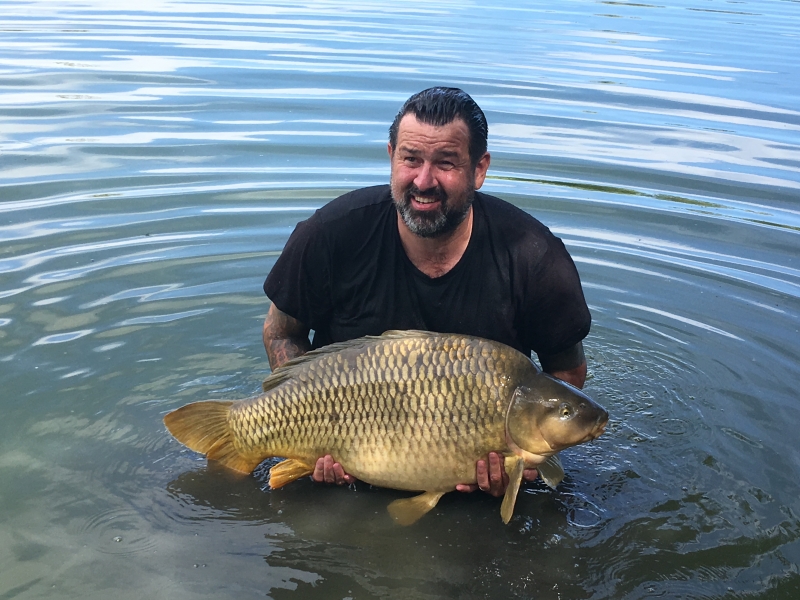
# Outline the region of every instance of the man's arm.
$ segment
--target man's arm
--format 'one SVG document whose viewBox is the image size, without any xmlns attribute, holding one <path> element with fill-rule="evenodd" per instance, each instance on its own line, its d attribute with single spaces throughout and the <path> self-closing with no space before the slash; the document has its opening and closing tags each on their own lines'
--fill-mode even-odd
<svg viewBox="0 0 800 600">
<path fill-rule="evenodd" d="M 579 389 L 582 389 L 585 383 L 587 372 L 587 365 L 585 360 L 581 365 L 573 369 L 567 370 L 559 370 L 549 371 L 549 374 L 561 380 L 570 384 Z"/>
<path fill-rule="evenodd" d="M 302 323 L 279 310 L 273 303 L 264 322 L 262 335 L 263 341 L 270 365 L 273 371 L 290 360 L 304 354 L 309 351 L 310 347 L 308 336 L 310 328 Z"/>
<path fill-rule="evenodd" d="M 547 356 L 543 355 L 539 355 L 539 359 L 543 370 L 547 373 L 580 389 L 582 389 L 585 383 L 587 371 L 587 366 L 582 342 L 579 342 L 572 347 L 557 354 Z"/>
</svg>

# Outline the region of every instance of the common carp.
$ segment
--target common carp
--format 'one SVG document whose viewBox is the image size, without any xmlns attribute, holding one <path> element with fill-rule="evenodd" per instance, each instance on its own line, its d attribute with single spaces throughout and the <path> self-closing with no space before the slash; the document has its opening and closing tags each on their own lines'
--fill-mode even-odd
<svg viewBox="0 0 800 600">
<path fill-rule="evenodd" d="M 271 468 L 269 484 L 274 489 L 312 473 L 317 458 L 330 453 L 349 474 L 374 485 L 424 493 L 392 502 L 389 506 L 390 515 L 399 524 L 411 524 L 433 508 L 444 493 L 454 490 L 457 484 L 476 482 L 476 462 L 492 450 L 503 454 L 510 481 L 500 510 L 504 523 L 510 521 L 524 468 L 538 468 L 543 479 L 554 487 L 564 475 L 556 453 L 564 448 L 594 439 L 603 433 L 609 414 L 579 390 L 539 371 L 529 357 L 506 345 L 481 338 L 419 331 L 389 331 L 382 335 L 365 337 L 324 347 L 287 362 L 264 381 L 263 394 L 239 401 L 208 401 L 189 404 L 167 414 L 163 420 L 171 434 L 187 447 L 242 473 L 250 473 L 267 457 L 287 458 Z"/>
</svg>

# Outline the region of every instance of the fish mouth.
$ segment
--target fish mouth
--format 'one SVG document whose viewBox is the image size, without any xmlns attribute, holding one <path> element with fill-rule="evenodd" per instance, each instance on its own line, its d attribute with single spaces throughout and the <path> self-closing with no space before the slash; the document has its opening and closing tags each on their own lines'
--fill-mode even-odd
<svg viewBox="0 0 800 600">
<path fill-rule="evenodd" d="M 605 433 L 606 427 L 608 423 L 608 415 L 601 417 L 601 420 L 599 420 L 592 432 L 589 433 L 587 441 L 590 441 L 596 439 L 604 433 Z"/>
<path fill-rule="evenodd" d="M 605 431 L 608 421 L 608 415 L 601 415 L 595 423 L 591 430 L 586 433 L 582 438 L 578 439 L 574 438 L 566 442 L 560 443 L 556 441 L 544 440 L 550 449 L 550 454 L 556 453 L 566 448 L 593 441 L 602 435 Z M 543 455 L 548 453 L 543 453 Z"/>
</svg>

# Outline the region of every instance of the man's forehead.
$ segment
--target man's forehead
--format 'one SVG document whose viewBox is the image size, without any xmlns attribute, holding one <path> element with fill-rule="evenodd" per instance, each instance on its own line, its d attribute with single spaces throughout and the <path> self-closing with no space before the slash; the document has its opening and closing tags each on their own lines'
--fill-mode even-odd
<svg viewBox="0 0 800 600">
<path fill-rule="evenodd" d="M 468 152 L 469 140 L 469 131 L 465 122 L 459 117 L 446 124 L 438 126 L 422 122 L 412 112 L 401 118 L 398 129 L 398 146 L 405 148 L 429 147 L 434 146 L 442 151 L 456 153 L 462 150 Z"/>
</svg>

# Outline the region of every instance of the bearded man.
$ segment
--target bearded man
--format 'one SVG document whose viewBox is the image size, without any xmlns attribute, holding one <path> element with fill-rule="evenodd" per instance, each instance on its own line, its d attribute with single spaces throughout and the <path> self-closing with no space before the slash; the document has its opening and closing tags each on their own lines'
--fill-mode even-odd
<svg viewBox="0 0 800 600">
<path fill-rule="evenodd" d="M 433 87 L 414 95 L 402 106 L 389 130 L 390 184 L 356 190 L 333 200 L 297 226 L 263 286 L 272 303 L 263 328 L 264 346 L 273 369 L 311 349 L 392 329 L 417 329 L 477 336 L 503 342 L 529 355 L 535 351 L 543 370 L 579 388 L 585 383 L 586 369 L 582 341 L 589 331 L 591 320 L 576 268 L 562 242 L 534 217 L 498 198 L 479 192 L 490 164 L 487 142 L 488 127 L 483 112 L 468 94 L 457 88 Z M 492 453 L 476 465 L 477 484 L 458 486 L 462 492 L 479 488 L 500 497 L 509 482 L 500 455 Z M 330 455 L 318 460 L 312 479 L 345 485 L 354 481 Z M 525 472 L 526 480 L 537 477 L 534 469 Z"/>
</svg>

